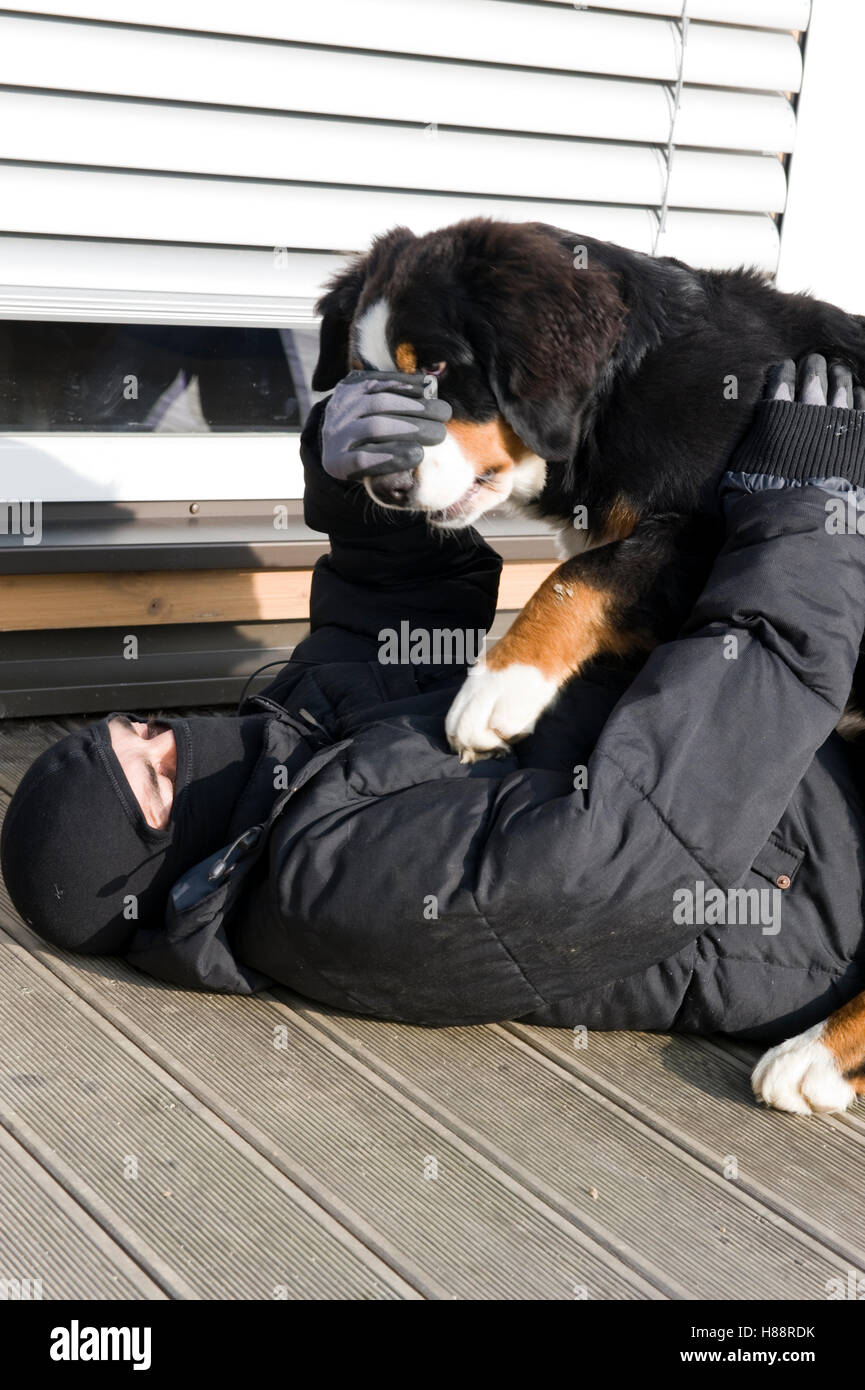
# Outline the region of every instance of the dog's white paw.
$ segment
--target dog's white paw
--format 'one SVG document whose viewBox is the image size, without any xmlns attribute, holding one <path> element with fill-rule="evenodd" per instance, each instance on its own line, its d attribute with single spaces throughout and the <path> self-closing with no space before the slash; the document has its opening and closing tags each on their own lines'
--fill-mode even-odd
<svg viewBox="0 0 865 1390">
<path fill-rule="evenodd" d="M 478 758 L 506 752 L 509 743 L 532 732 L 539 716 L 554 698 L 558 688 L 557 683 L 546 677 L 536 667 L 525 664 L 514 664 L 499 670 L 479 664 L 472 669 L 451 706 L 446 721 L 446 731 L 451 747 L 461 754 L 461 762 L 473 762 Z"/>
<path fill-rule="evenodd" d="M 845 1111 L 856 1098 L 856 1091 L 843 1077 L 833 1053 L 819 1040 L 825 1026 L 821 1023 L 801 1034 L 771 1049 L 761 1058 L 752 1075 L 752 1086 L 757 1099 L 778 1109 L 803 1115 Z"/>
</svg>

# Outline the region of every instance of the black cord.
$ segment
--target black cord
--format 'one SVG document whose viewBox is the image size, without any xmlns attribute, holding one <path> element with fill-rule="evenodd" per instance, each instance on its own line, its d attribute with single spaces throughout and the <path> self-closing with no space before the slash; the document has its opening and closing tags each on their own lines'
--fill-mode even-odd
<svg viewBox="0 0 865 1390">
<path fill-rule="evenodd" d="M 240 711 L 246 698 L 247 692 L 251 684 L 261 672 L 273 666 L 283 666 L 287 663 L 285 658 L 280 658 L 264 664 L 252 673 L 248 678 L 245 684 L 241 695 L 237 703 L 237 714 Z"/>
</svg>

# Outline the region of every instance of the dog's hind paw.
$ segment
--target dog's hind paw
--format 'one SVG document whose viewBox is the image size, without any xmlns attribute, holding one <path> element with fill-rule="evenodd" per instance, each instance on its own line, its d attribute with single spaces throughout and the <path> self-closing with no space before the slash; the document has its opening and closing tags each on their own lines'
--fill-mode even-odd
<svg viewBox="0 0 865 1390">
<path fill-rule="evenodd" d="M 751 1079 L 755 1097 L 769 1106 L 789 1112 L 804 1115 L 845 1111 L 857 1097 L 854 1087 L 844 1078 L 834 1054 L 820 1039 L 825 1025 L 818 1025 L 766 1052 L 755 1068 Z"/>
<path fill-rule="evenodd" d="M 494 669 L 481 664 L 473 668 L 454 700 L 446 719 L 446 731 L 450 745 L 464 763 L 506 753 L 510 743 L 531 733 L 539 717 L 555 696 L 558 686 L 532 665 L 514 664 L 502 669 Z"/>
</svg>

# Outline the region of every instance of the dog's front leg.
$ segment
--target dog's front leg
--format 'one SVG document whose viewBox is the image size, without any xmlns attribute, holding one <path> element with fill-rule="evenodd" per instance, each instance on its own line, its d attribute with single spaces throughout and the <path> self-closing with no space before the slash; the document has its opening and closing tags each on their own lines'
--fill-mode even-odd
<svg viewBox="0 0 865 1390">
<path fill-rule="evenodd" d="M 761 1058 L 752 1075 L 752 1085 L 757 1099 L 778 1109 L 799 1114 L 842 1112 L 850 1106 L 858 1094 L 865 1094 L 865 992 L 846 1004 L 826 1021 L 771 1049 Z"/>
<path fill-rule="evenodd" d="M 651 648 L 655 641 L 645 626 L 630 623 L 641 607 L 639 601 L 651 587 L 659 569 L 670 560 L 671 548 L 666 536 L 647 547 L 634 536 L 573 557 L 557 568 L 542 584 L 485 661 L 472 668 L 448 713 L 446 727 L 449 742 L 464 763 L 506 751 L 510 743 L 529 734 L 567 680 L 599 653 L 624 654 Z"/>
</svg>

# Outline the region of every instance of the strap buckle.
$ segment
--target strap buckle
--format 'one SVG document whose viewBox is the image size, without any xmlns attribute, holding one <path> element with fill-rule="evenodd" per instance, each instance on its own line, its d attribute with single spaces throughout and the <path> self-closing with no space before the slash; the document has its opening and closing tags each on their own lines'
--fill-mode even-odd
<svg viewBox="0 0 865 1390">
<path fill-rule="evenodd" d="M 258 845 L 264 828 L 260 825 L 253 825 L 234 840 L 222 857 L 213 864 L 208 872 L 208 880 L 217 881 L 233 870 L 237 862 Z"/>
</svg>

